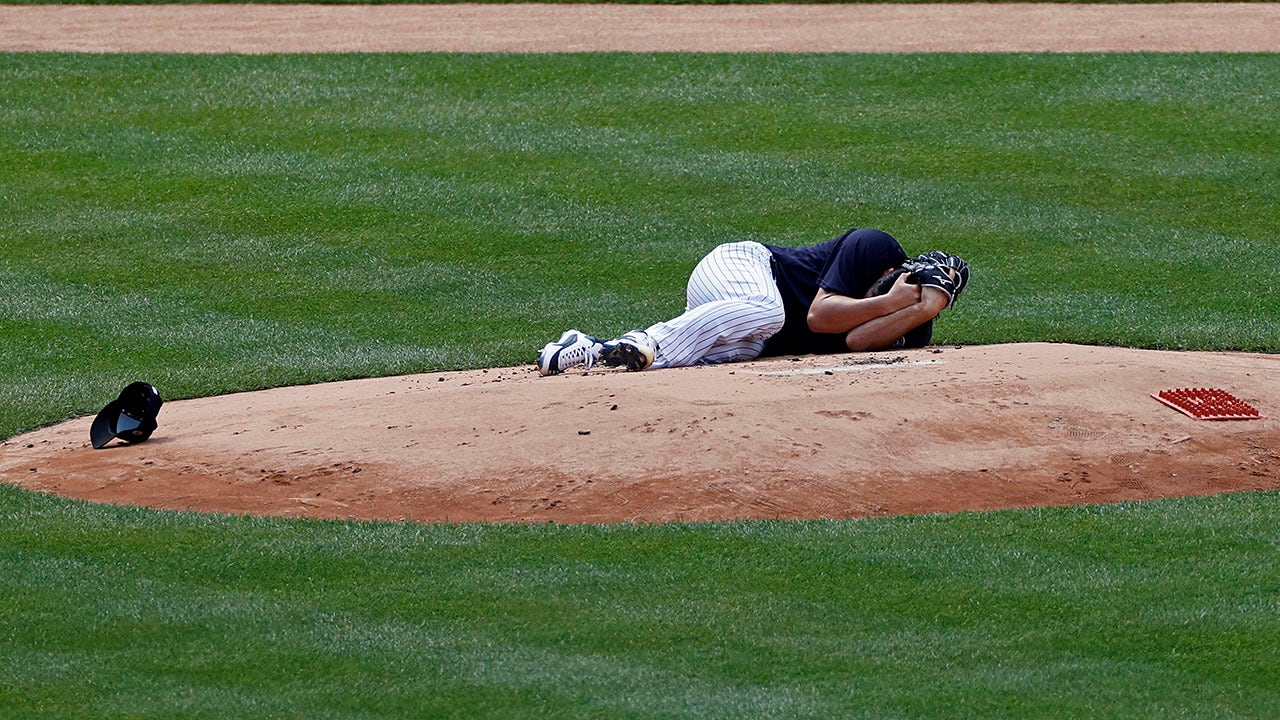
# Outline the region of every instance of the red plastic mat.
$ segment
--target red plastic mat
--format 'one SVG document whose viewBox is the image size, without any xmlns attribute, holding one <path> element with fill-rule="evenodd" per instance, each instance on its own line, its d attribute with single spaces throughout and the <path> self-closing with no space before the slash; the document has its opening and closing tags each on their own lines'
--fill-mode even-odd
<svg viewBox="0 0 1280 720">
<path fill-rule="evenodd" d="M 1159 391 L 1151 397 L 1195 419 L 1210 420 L 1256 419 L 1262 417 L 1258 410 L 1223 390 L 1211 388 L 1186 388 Z"/>
</svg>

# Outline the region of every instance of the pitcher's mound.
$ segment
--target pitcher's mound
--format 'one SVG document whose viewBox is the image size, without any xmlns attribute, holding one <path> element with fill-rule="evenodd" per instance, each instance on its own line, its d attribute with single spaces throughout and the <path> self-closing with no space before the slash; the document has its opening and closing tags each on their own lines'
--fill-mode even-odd
<svg viewBox="0 0 1280 720">
<path fill-rule="evenodd" d="M 31 489 L 98 501 L 174 509 L 291 516 L 429 521 L 657 522 L 749 518 L 829 518 L 1101 502 L 1280 488 L 1280 406 L 1280 356 L 1239 353 L 1188 353 L 1050 344 L 1017 344 L 801 358 L 635 373 L 603 368 L 543 378 L 531 367 L 439 373 L 298 387 L 167 403 L 151 441 L 92 450 L 87 417 L 11 439 L 0 446 L 0 469 L 7 481 Z M 1261 411 L 1263 418 L 1237 421 L 1198 421 L 1150 398 L 1153 392 L 1186 387 L 1218 387 Z"/>
</svg>

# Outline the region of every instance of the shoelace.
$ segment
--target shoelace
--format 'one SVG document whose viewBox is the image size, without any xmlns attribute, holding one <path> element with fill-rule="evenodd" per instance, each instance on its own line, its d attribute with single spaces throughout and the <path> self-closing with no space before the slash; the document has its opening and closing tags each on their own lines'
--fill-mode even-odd
<svg viewBox="0 0 1280 720">
<path fill-rule="evenodd" d="M 591 352 L 592 344 L 587 344 L 583 345 L 581 337 L 573 343 L 578 347 L 574 347 L 566 352 L 562 351 L 558 359 L 559 369 L 562 370 L 575 365 L 580 362 L 585 364 L 584 370 L 590 370 L 597 358 L 597 353 Z"/>
</svg>

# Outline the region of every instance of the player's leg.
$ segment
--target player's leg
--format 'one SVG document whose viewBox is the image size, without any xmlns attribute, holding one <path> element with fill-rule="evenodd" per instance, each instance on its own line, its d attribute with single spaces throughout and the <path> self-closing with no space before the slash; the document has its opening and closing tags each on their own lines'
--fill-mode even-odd
<svg viewBox="0 0 1280 720">
<path fill-rule="evenodd" d="M 629 369 L 659 368 L 752 359 L 761 353 L 766 340 L 781 329 L 785 320 L 783 303 L 772 274 L 770 251 L 759 243 L 741 242 L 719 246 L 702 259 L 691 275 L 687 289 L 687 311 L 678 317 L 626 335 L 611 343 L 606 343 L 601 359 L 610 364 L 626 364 Z"/>
<path fill-rule="evenodd" d="M 752 339 L 716 345 L 704 356 L 701 362 L 707 364 L 714 364 L 752 360 L 759 357 L 764 350 L 765 340 Z"/>
</svg>

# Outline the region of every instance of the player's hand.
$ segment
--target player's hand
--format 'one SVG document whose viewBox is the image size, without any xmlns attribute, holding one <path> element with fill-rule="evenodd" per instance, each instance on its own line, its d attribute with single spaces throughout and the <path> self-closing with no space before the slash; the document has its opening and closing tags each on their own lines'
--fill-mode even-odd
<svg viewBox="0 0 1280 720">
<path fill-rule="evenodd" d="M 886 295 L 899 309 L 907 307 L 921 301 L 922 297 L 922 287 L 909 281 L 909 274 L 903 273 L 896 280 Z"/>
</svg>

